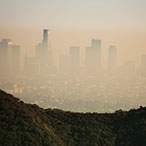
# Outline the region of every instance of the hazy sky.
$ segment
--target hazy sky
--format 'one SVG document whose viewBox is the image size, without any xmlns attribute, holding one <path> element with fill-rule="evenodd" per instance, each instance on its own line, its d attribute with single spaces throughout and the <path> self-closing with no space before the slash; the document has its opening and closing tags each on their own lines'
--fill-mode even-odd
<svg viewBox="0 0 146 146">
<path fill-rule="evenodd" d="M 107 49 L 108 45 L 113 44 L 117 45 L 119 52 L 121 55 L 119 58 L 123 55 L 133 58 L 137 58 L 137 54 L 146 53 L 146 0 L 0 0 L 0 39 L 4 37 L 12 38 L 14 42 L 18 43 L 22 46 L 23 50 L 34 50 L 34 46 L 42 39 L 42 32 L 41 32 L 43 28 L 48 28 L 53 32 L 51 33 L 52 39 L 52 46 L 56 52 L 61 52 L 68 47 L 74 45 L 79 45 L 83 47 L 90 45 L 90 38 L 98 38 L 103 40 L 103 46 Z"/>
<path fill-rule="evenodd" d="M 31 26 L 35 27 L 50 26 L 62 28 L 66 27 L 71 28 L 81 28 L 85 27 L 86 28 L 90 27 L 95 28 L 99 27 L 104 28 L 132 28 L 138 29 L 145 28 L 146 24 L 146 0 L 0 0 L 0 13 L 1 25 L 22 26 L 26 26 L 30 27 Z"/>
</svg>

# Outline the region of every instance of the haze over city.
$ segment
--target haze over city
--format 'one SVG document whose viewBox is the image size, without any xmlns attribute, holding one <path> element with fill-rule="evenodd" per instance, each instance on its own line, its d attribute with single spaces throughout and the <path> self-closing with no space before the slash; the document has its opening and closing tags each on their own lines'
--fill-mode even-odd
<svg viewBox="0 0 146 146">
<path fill-rule="evenodd" d="M 23 1 L 15 0 L 12 1 L 8 0 L 1 0 L 0 3 L 0 38 L 10 38 L 16 43 L 21 45 L 22 50 L 23 54 L 28 53 L 34 54 L 35 43 L 40 41 L 42 36 L 40 32 L 42 29 L 47 28 L 51 30 L 51 45 L 54 50 L 55 54 L 60 54 L 63 52 L 67 52 L 69 46 L 75 45 L 80 46 L 82 51 L 84 52 L 84 47 L 88 46 L 90 42 L 91 38 L 94 38 L 103 40 L 103 51 L 105 54 L 109 44 L 114 44 L 118 47 L 119 63 L 129 59 L 135 59 L 138 61 L 140 55 L 146 53 L 145 49 L 146 47 L 145 41 L 146 35 L 146 20 L 145 16 L 146 10 L 145 8 L 146 4 L 145 0 L 139 0 L 141 1 L 133 0 L 109 0 L 111 1 L 105 0 L 64 0 L 59 1 L 57 0 L 42 0 L 44 1 L 36 0 L 27 0 Z"/>
<path fill-rule="evenodd" d="M 0 0 L 0 146 L 98 146 L 146 146 L 146 0 Z"/>
<path fill-rule="evenodd" d="M 145 93 L 146 67 L 146 1 L 144 0 L 95 0 L 63 0 L 59 1 L 55 0 L 27 0 L 23 1 L 17 0 L 0 0 L 0 49 L 1 61 L 0 65 L 1 69 L 0 74 L 0 88 L 17 96 L 23 100 L 30 103 L 34 103 L 46 108 L 49 107 L 75 111 L 88 111 L 111 112 L 120 108 L 127 109 L 146 104 Z M 82 104 L 79 106 L 80 101 Z"/>
</svg>

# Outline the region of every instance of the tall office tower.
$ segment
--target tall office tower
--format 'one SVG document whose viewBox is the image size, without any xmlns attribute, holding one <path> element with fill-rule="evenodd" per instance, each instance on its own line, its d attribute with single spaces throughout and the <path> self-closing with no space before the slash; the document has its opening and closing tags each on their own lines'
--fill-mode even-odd
<svg viewBox="0 0 146 146">
<path fill-rule="evenodd" d="M 48 48 L 48 31 L 46 28 L 44 31 L 43 29 L 43 34 L 42 47 L 42 55 L 43 55 L 41 59 L 43 59 L 41 60 L 45 62 L 42 62 L 48 64 L 49 57 Z M 49 49 L 50 49 L 50 48 L 49 47 Z"/>
<path fill-rule="evenodd" d="M 36 45 L 35 50 L 35 57 L 36 57 L 38 62 L 41 63 L 43 56 L 44 52 L 43 54 L 43 47 L 42 43 L 38 43 L 40 44 Z"/>
<path fill-rule="evenodd" d="M 101 47 L 101 40 L 98 40 L 92 39 L 92 48 L 100 49 L 97 51 L 100 51 Z"/>
<path fill-rule="evenodd" d="M 35 53 L 37 58 L 40 63 L 44 63 L 47 64 L 48 62 L 48 30 L 46 29 L 44 30 L 43 31 L 43 38 L 42 43 L 40 43 L 37 45 L 36 46 Z"/>
<path fill-rule="evenodd" d="M 116 65 L 117 54 L 117 50 L 115 46 L 111 45 L 110 47 L 109 45 L 108 54 L 108 69 L 111 70 L 115 69 Z"/>
<path fill-rule="evenodd" d="M 101 68 L 101 40 L 98 40 L 92 39 L 92 44 L 93 56 L 93 60 L 95 64 L 95 66 L 97 69 L 98 72 Z"/>
<path fill-rule="evenodd" d="M 9 39 L 2 39 L 2 41 L 0 43 L 0 75 L 3 76 L 7 76 L 9 73 L 9 47 L 11 43 L 11 40 Z"/>
<path fill-rule="evenodd" d="M 48 34 L 49 30 L 45 29 L 44 31 L 43 29 L 43 38 L 42 43 L 39 43 L 36 47 L 35 52 L 38 64 L 39 62 L 40 64 L 40 70 L 41 74 L 47 74 L 52 70 L 53 62 L 53 54 L 51 48 L 49 46 L 49 38 Z"/>
<path fill-rule="evenodd" d="M 12 71 L 13 75 L 15 75 L 19 74 L 20 70 L 20 46 L 18 45 L 12 45 Z"/>
<path fill-rule="evenodd" d="M 80 47 L 75 47 L 77 46 L 73 47 L 70 47 L 70 52 L 69 50 L 70 56 L 70 68 L 72 72 L 73 70 L 73 73 L 79 72 L 80 68 Z"/>
<path fill-rule="evenodd" d="M 44 49 L 48 50 L 48 31 L 50 30 L 44 29 L 43 32 L 43 41 L 42 42 Z"/>
<path fill-rule="evenodd" d="M 92 39 L 91 43 L 91 47 L 86 47 L 86 59 L 85 64 L 86 62 L 86 68 L 88 72 L 94 72 L 92 73 L 100 71 L 101 67 L 101 40 L 98 40 Z"/>
</svg>

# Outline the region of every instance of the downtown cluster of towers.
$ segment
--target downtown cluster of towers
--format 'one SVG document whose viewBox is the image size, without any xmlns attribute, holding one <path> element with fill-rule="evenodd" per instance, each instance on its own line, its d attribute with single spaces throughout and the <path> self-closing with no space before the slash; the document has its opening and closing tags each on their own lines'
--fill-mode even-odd
<svg viewBox="0 0 146 146">
<path fill-rule="evenodd" d="M 0 42 L 0 76 L 1 78 L 10 76 L 11 75 L 13 76 L 19 74 L 20 72 L 20 46 L 18 45 L 13 45 L 10 39 L 2 39 Z"/>
<path fill-rule="evenodd" d="M 6 76 L 6 77 L 11 75 L 15 76 L 21 73 L 28 75 L 37 75 L 46 76 L 49 74 L 55 73 L 64 74 L 75 74 L 80 72 L 83 71 L 94 74 L 98 74 L 102 71 L 101 60 L 101 52 L 102 44 L 101 40 L 98 40 L 92 39 L 90 47 L 86 47 L 85 63 L 84 67 L 81 67 L 80 62 L 80 55 L 81 57 L 80 51 L 80 47 L 76 46 L 72 47 L 70 47 L 69 51 L 69 55 L 61 55 L 59 58 L 59 65 L 58 72 L 53 62 L 53 52 L 50 47 L 49 44 L 49 30 L 45 29 L 44 31 L 43 29 L 43 38 L 42 42 L 35 46 L 35 55 L 36 56 L 32 57 L 25 55 L 23 69 L 20 69 L 20 46 L 16 45 L 13 45 L 10 39 L 2 39 L 0 43 L 0 76 L 2 77 Z M 115 46 L 110 46 L 108 52 L 108 70 L 115 70 L 116 66 L 117 58 L 117 50 Z M 144 60 L 143 62 L 146 62 L 145 60 L 146 56 L 143 56 Z M 133 66 L 132 62 L 130 65 Z"/>
<path fill-rule="evenodd" d="M 63 74 L 77 74 L 83 70 L 90 73 L 95 73 L 95 74 L 99 73 L 102 69 L 101 64 L 101 40 L 98 40 L 92 39 L 90 47 L 86 47 L 85 66 L 86 67 L 81 67 L 80 48 L 79 46 L 73 46 L 69 48 L 69 55 L 61 55 L 59 58 L 59 64 L 58 73 Z M 53 62 L 53 52 L 50 47 L 49 42 L 49 34 L 48 36 L 49 30 L 45 29 L 44 31 L 43 29 L 43 38 L 42 42 L 38 44 L 35 48 L 35 57 L 28 57 L 26 54 L 24 64 L 24 69 L 27 74 L 36 74 L 45 75 L 56 72 L 57 70 Z M 109 56 L 108 65 L 110 69 L 114 69 L 116 66 L 117 51 L 115 46 L 110 46 L 109 49 Z"/>
<path fill-rule="evenodd" d="M 53 62 L 53 52 L 50 47 L 49 44 L 49 30 L 45 29 L 44 31 L 43 29 L 43 38 L 42 42 L 35 46 L 35 57 L 31 57 L 26 55 L 25 54 L 23 70 L 20 66 L 21 66 L 20 55 L 20 46 L 18 45 L 13 45 L 10 39 L 2 39 L 0 42 L 0 76 L 2 77 L 6 77 L 11 75 L 14 76 L 18 75 L 21 72 L 28 75 L 40 75 L 44 76 L 57 71 L 57 70 Z M 74 74 L 81 72 L 80 59 L 80 47 L 76 46 L 72 47 L 70 47 L 69 51 L 69 55 L 61 55 L 59 58 L 59 69 L 58 67 L 59 73 L 69 74 L 67 73 Z M 101 40 L 98 40 L 92 39 L 91 46 L 86 48 L 85 65 L 84 69 L 88 72 L 96 73 L 101 71 Z M 109 58 L 108 62 L 111 69 L 115 68 L 116 64 L 116 57 L 117 53 L 116 48 L 115 46 L 110 46 L 109 49 Z"/>
</svg>

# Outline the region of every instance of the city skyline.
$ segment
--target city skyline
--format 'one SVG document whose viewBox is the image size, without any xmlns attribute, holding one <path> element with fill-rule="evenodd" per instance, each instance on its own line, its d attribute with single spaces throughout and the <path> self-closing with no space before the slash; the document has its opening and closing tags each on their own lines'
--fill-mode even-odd
<svg viewBox="0 0 146 146">
<path fill-rule="evenodd" d="M 5 38 L 11 38 L 15 44 L 21 44 L 21 56 L 24 56 L 26 52 L 31 55 L 35 55 L 35 43 L 40 41 L 42 36 L 40 31 L 45 28 L 49 28 L 51 31 L 51 46 L 56 56 L 62 53 L 68 53 L 68 46 L 80 46 L 82 54 L 85 54 L 85 51 L 82 51 L 90 42 L 92 38 L 104 40 L 103 43 L 103 51 L 106 53 L 110 43 L 110 45 L 116 45 L 118 48 L 118 60 L 120 65 L 127 60 L 135 60 L 140 63 L 139 61 L 141 55 L 146 53 L 146 38 L 146 15 L 145 17 L 146 9 L 146 0 L 129 0 L 125 1 L 121 0 L 89 0 L 85 1 L 81 0 L 72 0 L 68 1 L 64 0 L 60 1 L 54 0 L 55 1 L 45 0 L 30 0 L 23 1 L 15 0 L 0 0 L 0 39 Z M 106 63 L 107 53 L 106 54 L 103 61 L 105 65 Z"/>
<path fill-rule="evenodd" d="M 137 107 L 140 105 L 145 105 L 146 100 L 145 95 L 146 65 L 146 54 L 141 55 L 140 63 L 137 67 L 134 61 L 130 61 L 124 62 L 121 66 L 117 65 L 117 57 L 118 47 L 114 45 L 109 45 L 108 49 L 107 68 L 103 68 L 101 63 L 102 55 L 101 57 L 103 46 L 102 48 L 103 40 L 101 40 L 92 38 L 88 46 L 84 48 L 86 53 L 85 58 L 84 66 L 81 66 L 80 61 L 81 53 L 80 46 L 70 46 L 68 49 L 69 53 L 59 56 L 59 66 L 57 67 L 54 65 L 53 58 L 54 53 L 49 46 L 50 30 L 44 29 L 41 34 L 42 34 L 42 38 L 36 44 L 36 52 L 35 56 L 28 55 L 26 54 L 24 58 L 24 66 L 21 64 L 20 66 L 20 59 L 21 45 L 15 44 L 9 39 L 2 39 L 0 43 L 0 85 L 1 89 L 20 97 L 23 100 L 29 103 L 34 103 L 46 108 L 50 107 L 54 108 L 55 107 L 67 110 L 76 111 L 92 111 L 96 110 L 100 111 L 109 112 L 113 111 L 117 108 L 128 109 L 128 108 Z M 78 106 L 80 101 L 82 107 Z"/>
<path fill-rule="evenodd" d="M 101 32 L 101 30 L 94 32 L 95 31 L 90 31 L 88 32 L 87 30 L 83 31 L 77 30 L 73 32 L 74 31 L 63 31 L 51 30 L 51 38 L 50 36 L 51 43 L 51 47 L 57 56 L 63 53 L 68 53 L 68 50 L 69 46 L 80 46 L 82 54 L 85 54 L 85 51 L 83 49 L 89 45 L 90 41 L 92 38 L 99 39 L 103 40 L 103 52 L 105 52 L 105 54 L 104 58 L 106 58 L 109 45 L 116 45 L 118 48 L 118 56 L 119 64 L 121 64 L 125 61 L 129 59 L 130 60 L 136 60 L 139 64 L 140 57 L 141 55 L 146 53 L 146 49 L 145 39 L 146 33 L 144 32 L 140 33 L 140 32 L 112 32 L 107 31 Z M 39 29 L 37 30 L 32 31 L 32 34 L 29 30 L 23 31 L 20 29 L 21 30 L 15 33 L 20 35 L 17 38 L 14 34 L 14 30 L 9 31 L 3 35 L 2 36 L 3 33 L 0 34 L 0 38 L 11 38 L 15 44 L 21 44 L 21 51 L 22 49 L 21 55 L 23 56 L 27 53 L 31 55 L 35 55 L 35 46 L 37 42 L 39 42 L 42 37 L 42 33 L 40 33 Z M 104 59 L 103 62 L 106 62 L 106 59 Z M 87 36 L 84 39 L 83 36 Z M 21 38 L 25 37 L 24 38 L 24 39 Z M 67 37 L 70 36 L 72 37 Z"/>
<path fill-rule="evenodd" d="M 146 111 L 146 0 L 0 0 L 0 99 L 0 110 L 0 130 L 3 133 L 0 136 L 0 145 L 50 145 L 54 146 L 61 145 L 79 146 L 81 145 L 88 146 L 92 145 L 109 146 L 123 146 L 146 145 L 146 119 L 145 115 Z"/>
<path fill-rule="evenodd" d="M 120 56 L 119 58 L 120 54 L 119 47 L 115 44 L 108 44 L 107 48 L 105 48 L 103 44 L 104 44 L 105 41 L 101 39 L 90 38 L 91 41 L 97 40 L 102 41 L 102 46 L 100 52 L 101 53 L 100 56 L 101 60 L 100 58 L 100 64 L 101 64 L 103 68 L 108 68 L 109 64 L 108 65 L 109 59 L 108 61 L 109 55 L 108 56 L 109 52 L 109 48 L 110 46 L 113 47 L 111 46 L 118 48 L 118 51 L 116 51 L 116 63 L 117 65 L 122 65 L 124 62 L 129 61 L 135 61 L 136 64 L 139 65 L 140 65 L 141 57 L 142 55 L 146 54 L 146 53 L 137 54 L 137 56 L 139 56 L 138 60 L 132 59 L 130 58 L 128 61 L 128 58 L 125 60 L 124 60 L 119 64 Z M 49 31 L 49 37 L 48 35 L 46 40 L 45 40 L 45 36 L 44 36 L 45 34 L 40 33 L 43 37 L 42 44 L 44 47 L 43 43 L 47 40 L 47 48 L 49 48 L 49 50 L 53 53 L 55 62 L 55 65 L 59 66 L 59 56 L 64 55 L 68 55 L 69 53 L 69 49 L 71 46 L 74 47 L 78 45 L 71 45 L 71 44 L 67 47 L 67 51 L 61 52 L 59 53 L 61 54 L 56 54 L 55 49 L 52 49 L 52 44 L 51 39 L 52 35 L 50 30 L 45 29 L 42 31 Z M 86 47 L 90 45 L 89 44 L 85 46 L 82 46 L 81 48 L 80 44 L 78 47 L 80 47 L 80 61 L 81 66 L 85 66 L 84 65 L 86 62 L 86 52 L 88 47 Z M 32 52 L 32 49 L 34 53 L 30 53 L 27 51 L 26 50 L 25 55 L 27 54 L 28 57 L 35 56 L 37 56 L 37 49 L 38 51 L 40 46 L 41 48 L 40 47 L 40 51 L 42 47 L 41 47 L 41 43 L 38 43 L 39 44 L 37 45 L 35 45 L 36 44 L 38 44 L 35 41 L 35 44 L 33 46 L 34 46 L 31 50 Z M 25 56 L 24 57 L 24 53 L 22 56 L 22 52 L 23 50 L 21 46 L 21 64 L 25 63 L 22 61 Z M 16 39 L 15 41 L 11 41 L 11 44 L 14 45 L 16 44 L 13 42 L 17 42 L 17 40 Z M 105 59 L 106 57 L 106 62 L 105 64 L 105 60 L 103 60 L 103 58 Z M 7 40 L 11 40 L 12 39 L 6 38 Z M 93 45 L 93 42 L 91 42 L 91 45 Z M 131 52 L 131 56 L 133 53 L 134 52 Z M 128 54 L 124 54 L 125 56 Z M 5 38 L 0 39 L 2 40 Z M 20 44 L 19 44 L 20 46 L 22 45 Z M 47 54 L 46 52 L 45 54 Z M 56 61 L 57 59 L 57 63 Z"/>
<path fill-rule="evenodd" d="M 81 55 L 82 57 L 80 46 L 72 46 L 68 48 L 69 52 L 68 55 L 63 53 L 58 56 L 59 63 L 58 61 L 59 66 L 57 66 L 54 62 L 54 53 L 51 47 L 50 34 L 50 30 L 48 29 L 43 29 L 43 33 L 42 36 L 43 38 L 41 42 L 36 45 L 35 50 L 35 54 L 36 55 L 32 56 L 31 55 L 26 53 L 24 58 L 22 57 L 21 57 L 20 50 L 21 46 L 13 44 L 11 40 L 9 39 L 2 39 L 0 43 L 1 62 L 0 66 L 2 71 L 1 72 L 1 76 L 5 75 L 7 76 L 9 72 L 10 77 L 12 76 L 16 76 L 20 74 L 32 75 L 36 75 L 47 76 L 52 73 L 52 74 L 56 74 L 61 73 L 66 74 L 70 73 L 75 75 L 79 75 L 84 72 L 85 73 L 89 73 L 94 75 L 98 75 L 105 72 L 105 71 L 109 71 L 112 73 L 117 73 L 118 68 L 123 70 L 122 68 L 124 68 L 124 73 L 125 72 L 132 70 L 135 72 L 135 68 L 138 72 L 145 72 L 145 64 L 146 54 L 142 54 L 141 57 L 140 61 L 140 65 L 137 66 L 135 61 L 133 60 L 126 60 L 128 61 L 122 63 L 122 65 L 118 65 L 118 50 L 116 46 L 117 45 L 109 45 L 108 51 L 107 62 L 107 67 L 105 68 L 102 63 L 103 51 L 103 46 L 102 48 L 103 40 L 91 39 L 91 43 L 90 46 L 84 48 L 85 52 L 84 59 L 85 60 L 83 64 L 81 64 Z M 20 60 L 20 57 L 24 61 L 23 64 Z"/>
<path fill-rule="evenodd" d="M 129 0 L 125 1 L 121 0 L 90 0 L 85 1 L 81 0 L 64 0 L 60 1 L 40 0 L 23 1 L 13 0 L 0 0 L 0 56 L 0 65 L 1 69 L 0 84 L 1 89 L 18 96 L 25 101 L 41 105 L 43 107 L 56 107 L 64 109 L 68 109 L 78 111 L 112 111 L 120 107 L 124 109 L 135 107 L 146 104 L 145 97 L 146 57 L 146 8 L 146 1 Z M 78 107 L 80 102 L 82 106 Z"/>
</svg>

